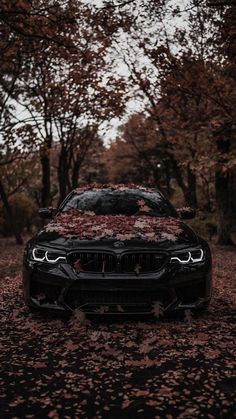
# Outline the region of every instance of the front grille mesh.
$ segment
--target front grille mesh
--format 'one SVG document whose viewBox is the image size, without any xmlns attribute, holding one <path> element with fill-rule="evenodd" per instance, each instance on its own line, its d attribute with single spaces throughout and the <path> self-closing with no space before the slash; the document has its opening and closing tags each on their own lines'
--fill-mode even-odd
<svg viewBox="0 0 236 419">
<path fill-rule="evenodd" d="M 113 255 L 109 253 L 93 253 L 81 252 L 79 253 L 73 253 L 71 256 L 71 262 L 75 267 L 77 263 L 77 271 L 79 270 L 85 272 L 102 272 L 107 273 L 116 271 L 115 270 L 116 264 L 116 260 L 115 255 Z M 79 269 L 78 267 L 79 264 Z"/>
<path fill-rule="evenodd" d="M 121 259 L 121 271 L 126 273 L 131 272 L 142 273 L 153 272 L 159 270 L 162 266 L 164 262 L 164 256 L 153 253 L 128 253 L 124 255 L 123 255 Z"/>
<path fill-rule="evenodd" d="M 86 252 L 75 252 L 70 255 L 70 261 L 77 271 L 82 272 L 113 273 L 111 272 L 126 273 L 133 273 L 139 274 L 158 271 L 160 269 L 161 269 L 165 261 L 165 254 L 142 252 L 144 253 L 139 252 L 131 253 L 133 252 L 128 252 L 120 256 L 115 255 L 110 253 Z"/>
</svg>

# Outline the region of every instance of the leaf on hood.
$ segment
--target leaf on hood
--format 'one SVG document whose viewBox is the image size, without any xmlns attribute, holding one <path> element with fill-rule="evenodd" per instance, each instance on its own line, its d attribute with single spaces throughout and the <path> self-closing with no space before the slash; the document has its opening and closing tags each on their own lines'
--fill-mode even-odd
<svg viewBox="0 0 236 419">
<path fill-rule="evenodd" d="M 178 235 L 182 233 L 181 222 L 179 219 L 169 217 L 163 218 L 158 218 L 145 215 L 136 216 L 116 215 L 91 215 L 80 210 L 72 209 L 68 211 L 60 214 L 51 221 L 45 228 L 47 232 L 56 232 L 65 237 L 77 237 L 82 240 L 99 240 L 113 238 L 120 241 L 140 239 L 156 242 L 163 238 L 167 238 L 168 240 L 175 241 Z"/>
<path fill-rule="evenodd" d="M 161 234 L 161 237 L 170 241 L 175 241 L 179 238 L 177 236 L 173 234 L 167 233 L 166 234 L 165 232 Z"/>
<path fill-rule="evenodd" d="M 140 211 L 143 212 L 147 212 L 147 213 L 151 211 L 151 209 L 147 204 L 145 201 L 145 200 L 142 199 L 137 201 L 139 208 Z"/>
</svg>

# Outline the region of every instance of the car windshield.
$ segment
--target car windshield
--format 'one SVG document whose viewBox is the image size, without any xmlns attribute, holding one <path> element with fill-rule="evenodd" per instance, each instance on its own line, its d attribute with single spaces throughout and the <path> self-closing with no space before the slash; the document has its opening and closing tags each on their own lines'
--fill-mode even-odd
<svg viewBox="0 0 236 419">
<path fill-rule="evenodd" d="M 156 217 L 167 217 L 169 216 L 176 217 L 177 213 L 170 203 L 158 192 L 147 192 L 145 191 L 132 189 L 128 190 L 111 190 L 108 189 L 104 190 L 89 190 L 82 193 L 73 195 L 64 205 L 60 210 L 63 212 L 73 209 L 77 209 L 83 211 L 91 211 L 98 215 L 139 215 L 143 214 Z"/>
</svg>

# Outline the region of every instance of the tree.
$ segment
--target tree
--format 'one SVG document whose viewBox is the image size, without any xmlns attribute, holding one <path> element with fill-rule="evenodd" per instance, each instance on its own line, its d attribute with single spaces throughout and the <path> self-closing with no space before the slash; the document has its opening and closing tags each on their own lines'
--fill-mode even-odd
<svg viewBox="0 0 236 419">
<path fill-rule="evenodd" d="M 224 8 L 222 12 L 222 20 L 218 23 L 219 31 L 218 36 L 216 40 L 219 46 L 219 50 L 225 58 L 224 65 L 222 69 L 222 75 L 225 81 L 225 86 L 223 101 L 221 96 L 222 103 L 226 116 L 220 125 L 219 122 L 215 132 L 215 136 L 220 157 L 221 167 L 217 169 L 216 176 L 216 185 L 219 219 L 219 244 L 232 244 L 230 233 L 232 226 L 236 224 L 236 156 L 235 133 L 235 117 L 236 97 L 234 93 L 234 89 L 236 78 L 235 70 L 236 68 L 236 13 L 236 8 L 232 6 L 228 8 Z"/>
<path fill-rule="evenodd" d="M 62 7 L 55 1 L 41 1 L 17 0 L 2 0 L 0 7 L 0 49 L 1 53 L 0 74 L 0 132 L 4 146 L 1 151 L 1 165 L 2 167 L 19 159 L 22 157 L 22 151 L 19 143 L 19 139 L 12 135 L 12 130 L 17 124 L 14 102 L 18 96 L 18 83 L 20 74 L 34 52 L 46 47 L 51 43 L 59 44 L 67 48 L 71 47 L 71 43 L 67 42 L 67 38 L 62 32 L 64 26 L 64 22 L 68 22 L 66 8 Z M 12 228 L 15 234 L 17 242 L 21 244 L 22 240 L 16 229 L 11 206 L 8 197 L 4 183 L 3 173 L 1 171 L 0 176 L 0 195 L 11 222 Z M 61 19 L 62 15 L 65 20 Z M 5 135 L 7 131 L 9 135 Z"/>
<path fill-rule="evenodd" d="M 108 152 L 107 154 L 108 149 L 104 145 L 103 140 L 98 136 L 95 141 L 92 141 L 89 151 L 86 155 L 81 165 L 80 170 L 80 185 L 86 184 L 97 183 L 104 184 L 109 183 L 110 179 L 108 177 L 108 169 L 107 165 L 108 161 Z"/>
<path fill-rule="evenodd" d="M 163 190 L 170 196 L 170 173 L 168 163 L 165 159 L 166 152 L 162 148 L 161 138 L 158 145 L 158 125 L 150 118 L 141 113 L 132 115 L 127 122 L 120 128 L 120 136 L 115 143 L 111 145 L 110 156 L 113 162 L 108 164 L 110 168 L 109 171 L 112 178 L 120 182 L 135 182 L 143 184 L 152 185 Z"/>
<path fill-rule="evenodd" d="M 61 200 L 71 188 L 78 184 L 79 169 L 91 140 L 96 137 L 94 128 L 102 118 L 121 111 L 122 106 L 120 98 L 121 88 L 118 80 L 110 76 L 106 78 L 108 86 L 105 87 L 104 76 L 100 70 L 105 68 L 105 55 L 114 33 L 128 22 L 124 13 L 117 13 L 112 10 L 100 12 L 99 10 L 76 0 L 67 0 L 62 3 L 56 0 L 44 1 L 14 0 L 2 2 L 0 8 L 0 26 L 1 36 L 0 47 L 2 54 L 0 83 L 2 109 L 6 109 L 8 101 L 11 101 L 8 109 L 12 126 L 16 124 L 21 127 L 21 135 L 16 144 L 30 133 L 30 146 L 35 149 L 40 149 L 40 158 L 42 169 L 41 205 L 48 206 L 52 198 L 51 175 L 51 151 L 54 141 L 58 141 L 61 147 L 58 168 L 58 175 Z M 16 103 L 26 110 L 19 121 L 13 107 Z M 73 166 L 71 180 L 67 174 L 69 165 Z M 112 19 L 115 13 L 117 19 Z M 118 107 L 115 99 L 120 103 Z"/>
<path fill-rule="evenodd" d="M 234 138 L 235 102 L 232 59 L 234 48 L 233 43 L 235 23 L 235 15 L 229 10 L 224 11 L 220 21 L 218 12 L 205 7 L 202 1 L 189 1 L 185 8 L 158 2 L 155 6 L 154 2 L 148 2 L 152 7 L 151 15 L 141 2 L 141 17 L 130 30 L 130 37 L 122 54 L 130 73 L 130 79 L 138 94 L 145 99 L 145 112 L 149 114 L 151 119 L 157 123 L 159 132 L 157 146 L 161 136 L 163 149 L 171 165 L 173 173 L 185 196 L 186 202 L 196 207 L 197 203 L 196 189 L 197 177 L 201 176 L 202 168 L 210 167 L 215 173 L 215 189 L 217 201 L 219 244 L 231 244 L 230 234 L 232 225 L 232 205 L 230 198 L 235 190 L 234 172 L 235 158 Z M 187 24 L 170 28 L 169 19 L 186 14 Z M 140 65 L 141 50 L 146 64 Z M 229 25 L 231 29 L 230 36 L 226 35 Z"/>
</svg>

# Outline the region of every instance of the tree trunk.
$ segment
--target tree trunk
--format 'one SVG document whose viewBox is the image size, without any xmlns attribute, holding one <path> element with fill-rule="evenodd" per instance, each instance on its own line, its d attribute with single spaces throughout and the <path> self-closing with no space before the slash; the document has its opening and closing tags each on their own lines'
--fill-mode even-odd
<svg viewBox="0 0 236 419">
<path fill-rule="evenodd" d="M 231 192 L 230 188 L 231 184 L 230 179 L 230 173 L 222 173 L 222 166 L 224 162 L 223 155 L 229 153 L 230 149 L 230 133 L 228 129 L 218 132 L 217 147 L 222 156 L 221 160 L 219 160 L 220 166 L 216 172 L 215 180 L 216 202 L 218 217 L 218 244 L 223 245 L 232 245 L 233 243 L 231 237 L 231 203 L 230 205 L 231 197 Z M 225 139 L 226 135 L 229 137 Z"/>
<path fill-rule="evenodd" d="M 59 157 L 58 172 L 58 176 L 59 192 L 60 194 L 59 199 L 59 203 L 60 203 L 64 200 L 66 196 L 68 191 L 67 188 L 69 181 L 69 176 L 68 171 L 69 171 L 68 167 L 67 158 L 67 152 L 66 148 L 62 145 L 61 144 L 61 149 Z"/>
<path fill-rule="evenodd" d="M 186 205 L 190 205 L 189 199 L 190 199 L 189 195 L 189 191 L 185 184 L 183 177 L 182 172 L 176 160 L 171 155 L 171 162 L 173 170 L 173 173 L 177 182 L 178 185 L 181 189 L 183 193 Z"/>
<path fill-rule="evenodd" d="M 44 154 L 41 156 L 42 176 L 42 184 L 41 199 L 41 203 L 42 207 L 47 207 L 50 205 L 51 197 L 51 189 L 50 170 L 50 159 L 48 155 L 49 154 Z"/>
<path fill-rule="evenodd" d="M 216 194 L 216 198 L 218 217 L 218 244 L 223 245 L 232 245 L 233 243 L 231 237 L 231 224 L 230 215 L 229 198 L 230 194 L 229 187 L 229 175 L 224 175 L 221 171 L 217 171 L 216 176 L 215 184 Z"/>
<path fill-rule="evenodd" d="M 0 182 L 0 196 L 2 200 L 8 216 L 9 217 L 12 229 L 12 231 L 16 239 L 16 243 L 19 244 L 23 244 L 23 241 L 20 233 L 17 228 L 9 201 L 3 185 L 1 181 Z"/>
<path fill-rule="evenodd" d="M 196 183 L 196 177 L 195 173 L 193 173 L 189 165 L 188 164 L 187 171 L 187 180 L 188 184 L 187 186 L 188 204 L 193 208 L 197 208 L 197 202 Z"/>
<path fill-rule="evenodd" d="M 50 155 L 52 144 L 52 135 L 48 134 L 40 151 L 40 157 L 42 169 L 42 182 L 41 199 L 41 203 L 42 207 L 47 207 L 50 205 L 51 201 L 51 168 Z"/>
<path fill-rule="evenodd" d="M 230 182 L 230 193 L 231 199 L 230 198 L 231 209 L 230 207 L 231 216 L 233 227 L 235 227 L 236 225 L 236 170 L 234 170 L 236 169 L 232 170 Z"/>
<path fill-rule="evenodd" d="M 165 159 L 164 162 L 166 178 L 166 193 L 168 198 L 170 198 L 171 194 L 170 179 L 171 181 L 170 170 L 170 163 L 168 159 Z"/>
<path fill-rule="evenodd" d="M 195 174 L 191 171 L 190 167 L 187 168 L 187 186 L 185 183 L 181 169 L 178 164 L 176 160 L 175 160 L 172 155 L 171 160 L 174 175 L 178 184 L 178 185 L 181 189 L 183 193 L 186 205 L 196 209 L 197 205 L 196 184 L 196 178 Z"/>
<path fill-rule="evenodd" d="M 171 157 L 171 162 L 173 170 L 173 173 L 179 186 L 182 190 L 185 197 L 185 194 L 186 186 L 185 186 L 180 167 L 179 167 L 177 162 L 174 158 L 173 156 L 169 156 Z"/>
<path fill-rule="evenodd" d="M 74 164 L 73 168 L 72 169 L 71 184 L 72 182 L 72 189 L 74 189 L 78 187 L 79 174 L 80 170 L 80 165 L 81 167 L 80 161 L 77 160 Z"/>
</svg>

